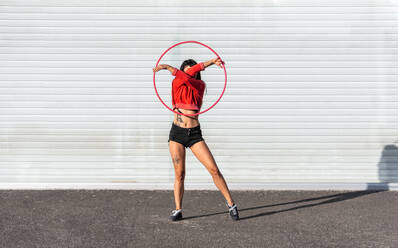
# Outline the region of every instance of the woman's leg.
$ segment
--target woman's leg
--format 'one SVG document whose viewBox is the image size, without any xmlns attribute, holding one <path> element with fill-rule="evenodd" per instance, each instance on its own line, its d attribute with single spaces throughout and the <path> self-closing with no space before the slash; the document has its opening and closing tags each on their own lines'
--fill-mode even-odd
<svg viewBox="0 0 398 248">
<path fill-rule="evenodd" d="M 234 203 L 227 185 L 224 178 L 222 174 L 218 168 L 214 158 L 205 141 L 200 141 L 191 146 L 190 148 L 193 153 L 200 162 L 204 165 L 211 175 L 215 184 L 217 187 L 221 192 L 231 207 Z"/>
<path fill-rule="evenodd" d="M 176 209 L 182 209 L 182 202 L 184 191 L 185 168 L 185 160 L 186 154 L 185 147 L 181 144 L 177 142 L 170 140 L 169 143 L 169 149 L 174 167 L 175 172 L 174 191 L 174 195 L 176 207 Z"/>
</svg>

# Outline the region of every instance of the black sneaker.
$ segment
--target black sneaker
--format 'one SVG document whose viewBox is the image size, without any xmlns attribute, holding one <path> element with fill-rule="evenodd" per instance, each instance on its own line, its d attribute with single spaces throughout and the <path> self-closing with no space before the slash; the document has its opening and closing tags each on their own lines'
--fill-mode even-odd
<svg viewBox="0 0 398 248">
<path fill-rule="evenodd" d="M 169 216 L 169 219 L 173 221 L 176 221 L 182 219 L 182 209 L 176 210 L 176 209 L 172 211 L 172 215 Z"/>
<path fill-rule="evenodd" d="M 233 220 L 239 220 L 239 215 L 237 205 L 235 203 L 231 206 L 229 206 L 229 205 L 226 201 L 226 205 L 228 206 L 230 215 Z"/>
</svg>

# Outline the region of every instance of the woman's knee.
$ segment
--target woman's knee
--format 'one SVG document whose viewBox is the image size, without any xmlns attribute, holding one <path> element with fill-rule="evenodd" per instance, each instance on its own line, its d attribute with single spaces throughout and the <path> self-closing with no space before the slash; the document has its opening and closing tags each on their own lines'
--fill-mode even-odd
<svg viewBox="0 0 398 248">
<path fill-rule="evenodd" d="M 220 176 L 222 175 L 220 170 L 216 167 L 213 167 L 209 169 L 209 173 L 213 176 Z"/>
<path fill-rule="evenodd" d="M 184 181 L 185 177 L 185 171 L 179 171 L 181 172 L 176 172 L 175 175 L 175 180 L 180 181 Z"/>
</svg>

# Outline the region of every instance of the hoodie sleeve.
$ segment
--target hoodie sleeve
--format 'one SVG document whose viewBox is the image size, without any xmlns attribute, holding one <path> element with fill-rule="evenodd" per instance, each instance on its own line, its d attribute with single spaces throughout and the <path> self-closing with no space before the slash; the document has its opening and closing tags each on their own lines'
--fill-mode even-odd
<svg viewBox="0 0 398 248">
<path fill-rule="evenodd" d="M 176 77 L 177 80 L 176 83 L 177 88 L 180 84 L 185 84 L 189 87 L 197 94 L 199 93 L 198 89 L 195 86 L 197 85 L 196 81 L 198 81 L 195 79 L 190 77 L 189 75 L 182 71 L 178 69 L 174 69 L 176 70 L 173 70 L 172 75 Z"/>
<path fill-rule="evenodd" d="M 192 77 L 198 72 L 201 71 L 205 70 L 205 67 L 203 62 L 201 62 L 193 66 L 188 69 L 187 69 L 186 73 Z"/>
<path fill-rule="evenodd" d="M 184 72 L 176 68 L 175 68 L 172 73 L 172 75 L 176 77 L 177 78 L 185 79 L 189 79 L 191 77 Z"/>
<path fill-rule="evenodd" d="M 173 72 L 172 70 L 172 75 L 175 76 L 176 76 L 176 74 L 178 70 L 177 68 L 174 68 Z"/>
</svg>

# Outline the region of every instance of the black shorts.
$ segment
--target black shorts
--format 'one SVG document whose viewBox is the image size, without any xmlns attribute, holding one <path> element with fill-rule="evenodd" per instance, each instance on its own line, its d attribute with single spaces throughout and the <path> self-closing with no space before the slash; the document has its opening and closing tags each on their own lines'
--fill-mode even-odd
<svg viewBox="0 0 398 248">
<path fill-rule="evenodd" d="M 201 129 L 200 124 L 199 125 L 192 128 L 184 128 L 177 125 L 173 122 L 169 133 L 169 137 L 168 142 L 171 140 L 177 142 L 181 144 L 185 147 L 190 147 L 194 144 L 200 141 L 204 140 Z"/>
</svg>

